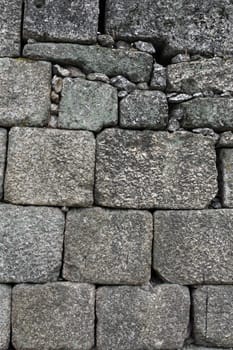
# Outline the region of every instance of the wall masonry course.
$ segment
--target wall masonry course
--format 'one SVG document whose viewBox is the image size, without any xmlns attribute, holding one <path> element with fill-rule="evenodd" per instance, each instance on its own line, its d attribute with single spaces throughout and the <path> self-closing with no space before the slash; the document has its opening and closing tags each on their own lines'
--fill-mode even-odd
<svg viewBox="0 0 233 350">
<path fill-rule="evenodd" d="M 100 131 L 105 126 L 115 126 L 118 122 L 118 98 L 116 89 L 108 84 L 100 82 L 89 81 L 78 78 L 75 79 L 65 78 L 62 93 L 62 97 L 60 105 L 59 114 L 58 126 L 62 128 L 73 129 L 85 129 L 93 131 Z"/>
<path fill-rule="evenodd" d="M 26 206 L 28 207 L 10 205 L 6 204 L 0 204 L 0 236 L 1 240 L 0 251 L 0 283 L 41 282 L 53 281 L 58 279 L 61 267 L 62 249 L 63 244 L 64 214 L 57 208 L 34 207 Z"/>
<path fill-rule="evenodd" d="M 58 349 L 71 350 L 87 350 L 92 349 L 94 342 L 94 311 L 95 289 L 93 286 L 86 284 L 74 284 L 67 282 L 60 282 L 56 283 L 50 283 L 42 285 L 29 285 L 25 284 L 19 285 L 13 288 L 12 328 L 12 333 L 13 345 L 16 350 L 37 349 L 54 350 Z"/>
<path fill-rule="evenodd" d="M 73 65 L 83 69 L 87 74 L 93 72 L 104 73 L 112 77 L 112 76 L 123 75 L 134 82 L 149 81 L 152 68 L 153 58 L 152 56 L 146 53 L 134 50 L 112 49 L 95 45 L 90 46 L 88 45 L 53 43 L 35 43 L 26 45 L 23 52 L 23 55 L 28 58 L 46 60 L 63 64 Z"/>
<path fill-rule="evenodd" d="M 0 126 L 6 127 L 17 126 L 43 126 L 47 124 L 51 101 L 50 103 L 51 77 L 51 64 L 48 62 L 35 62 L 24 59 L 16 59 L 2 58 L 0 61 L 0 85 L 1 89 L 0 110 Z"/>
<path fill-rule="evenodd" d="M 90 206 L 93 202 L 94 168 L 95 154 L 95 140 L 93 134 L 87 131 L 72 131 L 30 128 L 19 128 L 15 127 L 10 131 L 9 140 L 8 163 L 6 172 L 5 187 L 5 200 L 14 203 L 20 204 L 51 205 Z"/>
<path fill-rule="evenodd" d="M 25 8 L 23 28 L 23 33 L 24 39 L 32 39 L 44 41 L 51 41 L 91 43 L 96 42 L 98 24 L 99 4 L 99 0 L 80 0 L 70 1 L 64 0 L 36 1 L 26 0 L 25 4 Z"/>
<path fill-rule="evenodd" d="M 196 344 L 217 347 L 231 348 L 233 343 L 232 328 L 232 323 L 233 313 L 232 308 L 233 290 L 232 286 L 202 286 L 193 291 L 194 319 L 194 336 Z"/>
<path fill-rule="evenodd" d="M 116 129 L 107 129 L 97 136 L 97 153 L 95 199 L 99 205 L 112 207 L 135 208 L 205 208 L 216 194 L 217 188 L 216 179 L 215 152 L 212 138 L 205 137 L 185 132 L 180 132 L 172 134 L 165 132 L 141 131 L 132 131 Z"/>
<path fill-rule="evenodd" d="M 228 284 L 233 283 L 231 270 L 232 258 L 231 259 L 233 240 L 232 234 L 233 218 L 233 211 L 221 209 L 219 210 L 206 210 L 184 211 L 180 210 L 156 211 L 154 214 L 154 236 L 153 265 L 155 270 L 167 281 L 186 285 L 207 284 Z"/>
<path fill-rule="evenodd" d="M 151 271 L 151 260 L 152 238 L 153 225 L 151 213 L 144 211 L 128 210 L 130 211 L 116 210 L 111 210 L 99 208 L 90 208 L 88 209 L 74 209 L 68 213 L 65 236 L 65 249 L 63 275 L 65 279 L 78 282 L 86 282 L 102 284 L 144 284 L 149 282 Z"/>
<path fill-rule="evenodd" d="M 11 290 L 12 290 L 11 286 L 1 284 L 0 287 L 0 349 L 3 350 L 7 350 L 9 346 L 10 342 L 11 322 Z"/>
<path fill-rule="evenodd" d="M 97 290 L 97 316 L 98 320 L 97 327 L 97 347 L 104 350 L 123 350 L 140 349 L 144 348 L 149 349 L 172 349 L 182 347 L 184 340 L 187 335 L 189 307 L 190 305 L 190 298 L 188 288 L 176 285 L 164 285 L 153 287 L 148 286 L 142 287 L 130 287 L 126 286 L 116 287 L 102 287 Z"/>
<path fill-rule="evenodd" d="M 21 26 L 22 4 L 22 0 L 1 0 L 0 7 L 0 33 L 1 37 L 0 44 L 0 57 L 8 56 L 9 57 L 16 57 L 20 55 L 21 43 Z"/>
</svg>

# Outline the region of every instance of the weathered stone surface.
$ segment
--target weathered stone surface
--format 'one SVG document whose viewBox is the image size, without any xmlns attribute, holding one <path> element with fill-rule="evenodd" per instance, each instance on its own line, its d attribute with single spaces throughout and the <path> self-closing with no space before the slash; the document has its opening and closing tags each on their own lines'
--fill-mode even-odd
<svg viewBox="0 0 233 350">
<path fill-rule="evenodd" d="M 171 1 L 163 0 L 158 1 L 150 0 L 143 1 L 137 0 L 106 0 L 106 32 L 113 35 L 118 39 L 140 40 L 149 39 L 157 44 L 161 43 L 165 46 L 164 55 L 171 57 L 179 53 L 183 53 L 186 51 L 193 53 L 207 53 L 216 54 L 233 52 L 233 41 L 232 37 L 233 23 L 232 19 L 233 13 L 232 3 L 228 0 L 207 0 L 203 2 L 197 1 Z"/>
<path fill-rule="evenodd" d="M 218 98 L 198 98 L 181 104 L 179 107 L 183 109 L 183 113 L 182 126 L 185 128 L 191 128 L 189 129 L 198 128 L 213 128 L 214 130 L 221 131 L 233 129 L 233 98 L 226 98 L 220 97 Z"/>
<path fill-rule="evenodd" d="M 93 72 L 103 73 L 111 77 L 119 75 L 123 75 L 134 82 L 149 81 L 152 68 L 153 59 L 152 56 L 146 53 L 133 50 L 121 50 L 108 48 L 95 45 L 90 46 L 86 45 L 54 43 L 38 43 L 34 44 L 29 44 L 24 47 L 24 56 L 35 59 L 43 59 L 55 62 L 61 64 L 65 64 L 77 66 L 85 71 L 86 74 Z"/>
<path fill-rule="evenodd" d="M 29 207 L 23 207 L 4 204 L 0 204 L 0 237 L 1 241 L 0 250 L 0 283 L 7 283 L 34 282 L 44 282 L 56 280 L 58 279 L 61 266 L 63 243 L 64 217 L 61 211 L 55 208 Z"/>
<path fill-rule="evenodd" d="M 47 124 L 50 106 L 51 76 L 51 64 L 47 62 L 35 62 L 24 59 L 18 59 L 2 58 L 0 61 L 0 88 L 1 92 L 0 105 L 0 126 L 4 126 L 9 127 L 18 125 L 19 126 L 43 126 Z"/>
<path fill-rule="evenodd" d="M 97 316 L 98 320 L 97 327 L 97 345 L 99 349 L 106 350 L 159 349 L 176 349 L 182 347 L 184 341 L 187 335 L 187 331 L 189 316 L 190 299 L 188 289 L 177 285 L 164 285 L 153 287 L 149 285 L 144 287 L 130 287 L 126 286 L 118 287 L 102 287 L 97 290 Z"/>
<path fill-rule="evenodd" d="M 183 92 L 190 94 L 198 92 L 212 91 L 215 92 L 229 91 L 233 92 L 233 82 L 232 78 L 233 72 L 233 59 L 212 58 L 214 59 L 206 59 L 197 61 L 185 62 L 177 64 L 169 65 L 167 70 L 168 80 L 168 91 Z"/>
<path fill-rule="evenodd" d="M 226 132 L 225 132 L 221 134 L 220 133 L 220 137 L 218 145 L 220 147 L 232 147 L 233 149 L 233 133 L 230 131 Z"/>
<path fill-rule="evenodd" d="M 5 129 L 1 129 L 0 127 L 0 198 L 2 198 L 3 194 L 3 185 L 4 175 L 5 165 L 7 146 L 7 132 Z"/>
<path fill-rule="evenodd" d="M 224 207 L 233 207 L 233 155 L 233 149 L 230 148 L 226 149 L 222 148 L 224 149 L 221 149 L 219 155 L 221 171 L 222 185 L 221 191 L 222 197 L 222 203 Z"/>
<path fill-rule="evenodd" d="M 7 166 L 5 184 L 5 200 L 13 203 L 24 204 L 47 205 L 88 206 L 92 205 L 93 199 L 94 168 L 95 156 L 95 140 L 93 134 L 87 131 L 72 131 L 52 129 L 20 128 L 16 127 L 11 129 L 9 136 L 8 162 Z"/>
<path fill-rule="evenodd" d="M 223 348 L 216 348 L 212 347 L 196 346 L 192 344 L 190 345 L 188 345 L 183 348 L 185 350 L 223 350 Z M 232 349 L 231 347 L 230 349 Z"/>
<path fill-rule="evenodd" d="M 153 226 L 151 213 L 144 211 L 128 210 L 110 210 L 95 207 L 87 209 L 74 209 L 68 213 L 65 236 L 65 250 L 63 274 L 63 278 L 74 281 L 104 284 L 142 284 L 149 281 L 151 272 L 151 257 Z"/>
<path fill-rule="evenodd" d="M 186 132 L 179 132 L 171 134 L 166 132 L 141 131 L 113 129 L 107 129 L 97 136 L 97 156 L 95 193 L 96 203 L 102 206 L 132 208 L 151 208 L 155 207 L 175 209 L 180 208 L 205 208 L 217 193 L 217 175 L 216 171 L 214 142 L 212 138 Z"/>
<path fill-rule="evenodd" d="M 9 346 L 10 340 L 10 336 L 11 330 L 10 326 L 11 320 L 11 290 L 12 290 L 10 286 L 5 285 L 1 284 L 3 285 L 0 285 L 0 349 L 3 350 L 7 350 Z"/>
<path fill-rule="evenodd" d="M 228 210 L 221 209 L 217 210 L 175 211 L 156 211 L 154 214 L 154 236 L 153 265 L 155 270 L 167 281 L 187 285 L 204 283 L 209 284 L 226 284 L 233 283 L 233 277 L 232 273 L 233 267 L 232 255 L 233 243 L 232 231 L 233 223 L 233 210 Z"/>
<path fill-rule="evenodd" d="M 21 18 L 22 4 L 22 0 L 1 0 L 0 5 L 0 36 L 1 40 L 0 41 L 0 57 L 8 56 L 13 57 L 20 56 L 21 37 L 20 39 L 21 25 Z"/>
<path fill-rule="evenodd" d="M 233 346 L 233 335 L 232 331 L 233 313 L 233 287 L 225 285 L 223 286 L 203 286 L 198 288 L 193 292 L 194 320 L 194 330 L 193 334 L 195 339 L 195 343 L 199 345 L 203 345 L 228 348 Z"/>
<path fill-rule="evenodd" d="M 30 38 L 40 41 L 58 41 L 69 42 L 92 43 L 96 41 L 98 26 L 99 4 L 99 0 L 73 0 L 69 1 L 59 0 L 51 0 L 47 1 L 41 0 L 26 0 L 25 7 L 23 33 L 24 39 Z"/>
<path fill-rule="evenodd" d="M 32 349 L 55 350 L 59 349 L 70 350 L 88 350 L 92 348 L 94 344 L 94 313 L 95 291 L 95 287 L 87 284 L 75 284 L 67 282 L 59 282 L 57 283 L 50 283 L 42 285 L 19 285 L 13 288 L 12 330 L 12 338 L 13 346 L 17 349 L 25 350 Z"/>
<path fill-rule="evenodd" d="M 59 109 L 59 113 L 58 126 L 63 128 L 72 129 L 85 129 L 93 131 L 100 131 L 105 126 L 113 126 L 117 124 L 118 120 L 118 101 L 117 90 L 110 85 L 100 82 L 94 82 L 78 78 L 74 79 L 66 78 L 63 85 L 62 96 Z"/>
<path fill-rule="evenodd" d="M 165 94 L 159 91 L 142 91 L 136 90 L 129 95 L 120 102 L 120 126 L 128 128 L 140 128 L 161 129 L 165 129 L 168 121 L 168 108 L 167 99 Z"/>
<path fill-rule="evenodd" d="M 167 69 L 161 65 L 156 63 L 154 63 L 152 77 L 150 84 L 150 86 L 152 89 L 161 90 L 165 90 L 167 82 Z"/>
</svg>

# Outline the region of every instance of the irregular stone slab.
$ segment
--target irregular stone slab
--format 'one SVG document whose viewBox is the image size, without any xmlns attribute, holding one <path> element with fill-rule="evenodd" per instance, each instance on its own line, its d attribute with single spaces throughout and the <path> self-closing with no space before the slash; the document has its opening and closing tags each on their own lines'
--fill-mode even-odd
<svg viewBox="0 0 233 350">
<path fill-rule="evenodd" d="M 228 210 L 221 209 L 217 210 L 174 211 L 156 211 L 154 214 L 154 238 L 153 261 L 153 267 L 168 282 L 188 285 L 205 283 L 206 284 L 228 284 L 233 283 L 233 277 L 232 273 L 233 267 L 233 262 L 231 256 L 233 244 L 232 228 L 233 226 L 233 210 Z"/>
<path fill-rule="evenodd" d="M 220 133 L 220 138 L 218 143 L 218 147 L 232 147 L 233 149 L 233 133 L 230 131 L 226 132 L 225 132 L 221 134 Z"/>
<path fill-rule="evenodd" d="M 165 94 L 159 91 L 144 91 L 136 90 L 130 94 L 126 97 L 120 101 L 120 126 L 127 128 L 138 128 L 161 129 L 165 129 L 168 121 L 168 108 L 167 99 Z"/>
<path fill-rule="evenodd" d="M 164 0 L 158 1 L 148 0 L 144 1 L 136 0 L 106 0 L 106 12 L 105 16 L 106 26 L 106 32 L 115 36 L 115 38 L 125 40 L 151 40 L 156 44 L 163 43 L 164 48 L 164 55 L 170 57 L 186 51 L 193 53 L 209 53 L 216 54 L 233 52 L 233 41 L 232 37 L 233 23 L 232 21 L 233 11 L 231 4 L 228 0 L 222 0 L 198 2 L 180 1 L 177 2 Z"/>
<path fill-rule="evenodd" d="M 20 126 L 45 126 L 48 121 L 50 105 L 51 105 L 50 97 L 51 85 L 51 64 L 47 62 L 35 62 L 24 59 L 16 59 L 2 58 L 0 61 L 0 86 L 1 90 L 0 107 L 0 125 L 5 127 Z"/>
<path fill-rule="evenodd" d="M 191 128 L 189 129 L 198 128 L 211 128 L 217 131 L 223 131 L 228 129 L 233 129 L 233 98 L 224 98 L 220 97 L 218 98 L 201 98 L 193 99 L 187 102 L 180 104 L 178 108 L 183 110 L 183 114 L 182 125 L 185 128 Z"/>
<path fill-rule="evenodd" d="M 17 204 L 54 205 L 65 206 L 91 206 L 93 201 L 94 168 L 95 160 L 95 139 L 93 134 L 87 131 L 72 131 L 52 129 L 20 128 L 15 127 L 10 130 L 9 137 L 8 162 L 7 166 L 5 184 L 5 200 Z"/>
<path fill-rule="evenodd" d="M 36 282 L 44 282 L 57 280 L 60 272 L 62 257 L 64 222 L 64 217 L 61 211 L 55 208 L 31 207 L 23 207 L 5 204 L 0 204 L 0 237 L 1 241 L 0 250 L 0 283 L 7 283 Z"/>
<path fill-rule="evenodd" d="M 0 285 L 0 349 L 3 350 L 7 350 L 9 347 L 10 340 L 11 326 L 11 292 L 12 288 L 9 286 L 5 285 L 1 284 L 3 285 Z"/>
<path fill-rule="evenodd" d="M 5 167 L 6 156 L 7 146 L 7 130 L 0 128 L 0 200 L 3 196 L 3 186 Z"/>
<path fill-rule="evenodd" d="M 95 207 L 88 209 L 74 209 L 68 212 L 67 219 L 65 237 L 65 252 L 64 259 L 63 278 L 71 281 L 97 283 L 102 284 L 141 284 L 149 282 L 151 271 L 151 253 L 152 245 L 153 225 L 151 213 L 145 211 L 125 210 L 110 210 Z"/>
<path fill-rule="evenodd" d="M 232 180 L 233 176 L 233 149 L 230 148 L 226 149 L 222 148 L 219 153 L 220 165 L 221 172 L 222 186 L 221 190 L 222 198 L 222 203 L 224 207 L 233 207 L 233 184 Z"/>
<path fill-rule="evenodd" d="M 193 291 L 194 324 L 193 334 L 197 345 L 203 345 L 226 348 L 233 347 L 233 335 L 232 331 L 233 313 L 233 287 L 225 285 L 223 286 L 202 286 Z"/>
<path fill-rule="evenodd" d="M 98 26 L 99 4 L 99 0 L 75 0 L 69 1 L 65 0 L 53 0 L 47 1 L 41 0 L 33 1 L 27 0 L 25 5 L 23 33 L 24 39 L 34 39 L 38 41 L 57 41 L 70 42 L 91 43 L 96 42 Z"/>
<path fill-rule="evenodd" d="M 186 132 L 178 132 L 171 134 L 167 132 L 140 131 L 116 129 L 105 129 L 97 138 L 97 153 L 95 199 L 98 204 L 102 206 L 125 208 L 167 208 L 171 209 L 206 208 L 217 192 L 217 175 L 216 171 L 214 142 L 212 138 Z"/>
<path fill-rule="evenodd" d="M 169 65 L 167 69 L 168 81 L 168 91 L 182 92 L 190 94 L 193 94 L 197 92 L 211 91 L 216 92 L 229 91 L 233 92 L 233 82 L 232 78 L 233 72 L 233 59 L 212 58 L 214 59 L 207 59 L 195 61 L 188 62 L 184 62 L 177 64 Z"/>
<path fill-rule="evenodd" d="M 85 129 L 93 131 L 100 131 L 105 126 L 113 126 L 118 124 L 118 101 L 117 90 L 110 85 L 99 82 L 94 82 L 78 78 L 74 79 L 66 78 L 64 80 L 61 100 L 59 110 L 58 126 L 62 128 L 73 129 Z"/>
<path fill-rule="evenodd" d="M 187 288 L 176 285 L 168 285 L 165 284 L 154 287 L 150 285 L 142 287 L 125 286 L 115 287 L 102 287 L 97 290 L 97 316 L 98 320 L 97 327 L 97 345 L 99 349 L 106 350 L 157 349 L 176 349 L 182 347 L 184 341 L 187 335 L 187 330 L 189 318 L 190 296 Z"/>
<path fill-rule="evenodd" d="M 29 58 L 46 60 L 58 63 L 64 65 L 73 65 L 83 69 L 87 75 L 92 72 L 103 73 L 111 77 L 119 75 L 123 75 L 134 82 L 149 81 L 153 62 L 153 57 L 146 53 L 133 50 L 124 50 L 107 48 L 96 45 L 93 46 L 73 44 L 51 43 L 37 43 L 26 45 L 23 52 L 24 56 Z"/>
<path fill-rule="evenodd" d="M 21 40 L 20 36 L 21 32 L 21 24 L 22 0 L 1 0 L 0 5 L 0 38 L 1 36 L 0 45 L 0 57 L 8 56 L 13 57 L 19 56 L 20 54 Z"/>
<path fill-rule="evenodd" d="M 95 292 L 95 287 L 87 284 L 75 284 L 67 282 L 60 282 L 56 283 L 50 283 L 42 285 L 18 285 L 13 288 L 12 330 L 12 340 L 14 348 L 24 350 L 31 349 L 58 350 L 56 349 L 73 350 L 88 350 L 92 348 L 94 344 L 94 314 Z"/>
</svg>

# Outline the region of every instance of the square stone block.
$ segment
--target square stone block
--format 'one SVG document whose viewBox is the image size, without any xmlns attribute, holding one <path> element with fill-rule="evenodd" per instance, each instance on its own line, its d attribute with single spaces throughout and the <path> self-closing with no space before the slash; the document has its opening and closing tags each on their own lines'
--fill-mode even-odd
<svg viewBox="0 0 233 350">
<path fill-rule="evenodd" d="M 87 209 L 74 209 L 68 212 L 65 235 L 65 249 L 63 275 L 65 279 L 73 281 L 106 284 L 142 284 L 149 281 L 151 273 L 151 255 L 152 245 L 153 225 L 151 213 L 145 211 L 127 210 L 110 210 L 95 207 Z"/>
<path fill-rule="evenodd" d="M 195 209 L 207 207 L 217 192 L 217 180 L 215 147 L 213 138 L 187 132 L 176 132 L 176 133 L 145 131 L 114 129 L 106 129 L 97 136 L 97 155 L 95 197 L 96 203 L 102 206 L 122 208 L 142 208 Z"/>
<path fill-rule="evenodd" d="M 50 283 L 42 285 L 29 285 L 25 284 L 19 285 L 13 288 L 12 309 L 12 341 L 13 345 L 16 350 L 36 350 L 40 349 L 47 350 L 55 350 L 59 349 L 68 350 L 90 350 L 94 345 L 94 319 L 95 287 L 87 284 L 74 284 L 67 282 L 59 282 L 55 283 Z"/>
<path fill-rule="evenodd" d="M 1 92 L 0 105 L 0 126 L 10 127 L 15 126 L 42 126 L 47 125 L 51 103 L 50 99 L 51 83 L 51 64 L 47 62 L 32 61 L 20 58 L 18 59 L 2 58 L 0 61 L 0 88 Z"/>
<path fill-rule="evenodd" d="M 188 288 L 176 285 L 170 285 L 165 284 L 154 287 L 150 285 L 142 287 L 119 286 L 117 287 L 102 287 L 97 290 L 97 348 L 103 350 L 122 350 L 145 349 L 151 350 L 162 349 L 177 349 L 182 348 L 184 341 L 187 336 L 189 318 L 190 298 Z"/>
<path fill-rule="evenodd" d="M 5 200 L 9 202 L 20 204 L 50 205 L 65 206 L 91 206 L 93 202 L 94 168 L 95 162 L 95 139 L 93 133 L 86 131 L 72 131 L 52 129 L 20 128 L 16 127 L 11 129 L 9 136 L 9 142 L 8 159 L 5 183 Z"/>
<path fill-rule="evenodd" d="M 113 126 L 117 124 L 118 120 L 118 101 L 117 90 L 113 87 L 111 85 L 99 82 L 94 82 L 83 79 L 75 79 L 65 78 L 63 85 L 62 96 L 59 108 L 59 113 L 58 126 L 62 128 L 71 129 L 86 129 L 92 131 L 100 131 L 105 126 Z"/>
</svg>

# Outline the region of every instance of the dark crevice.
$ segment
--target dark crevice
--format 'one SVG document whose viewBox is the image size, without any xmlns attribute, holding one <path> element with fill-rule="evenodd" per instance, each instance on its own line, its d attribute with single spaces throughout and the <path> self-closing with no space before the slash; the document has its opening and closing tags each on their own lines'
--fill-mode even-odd
<svg viewBox="0 0 233 350">
<path fill-rule="evenodd" d="M 24 21 L 25 5 L 25 1 L 23 0 L 22 2 L 21 15 L 21 19 L 20 36 L 20 42 L 21 40 L 20 47 L 20 56 L 24 55 L 23 54 L 23 50 L 24 46 L 26 43 L 25 39 L 24 41 L 23 33 Z"/>
<path fill-rule="evenodd" d="M 4 200 L 5 194 L 4 196 L 5 184 L 6 173 L 7 165 L 8 154 L 9 140 L 9 133 L 7 129 L 6 138 L 6 144 L 5 157 L 5 161 L 3 174 L 2 189 L 2 197 L 1 195 L 2 200 L 0 201 L 4 201 L 5 199 Z"/>
<path fill-rule="evenodd" d="M 190 315 L 188 329 L 188 336 L 186 340 L 185 339 L 185 344 L 186 346 L 192 344 L 194 342 L 193 337 L 193 333 L 194 315 L 194 309 L 193 304 L 194 306 L 193 299 L 193 288 L 189 287 L 190 297 Z"/>
<path fill-rule="evenodd" d="M 99 0 L 99 13 L 98 28 L 98 32 L 102 34 L 105 34 L 105 12 L 106 0 Z"/>
<path fill-rule="evenodd" d="M 221 159 L 220 155 L 221 149 L 216 149 L 216 166 L 218 175 L 217 176 L 218 190 L 218 194 L 217 192 L 216 198 L 218 198 L 223 208 L 223 177 L 222 172 Z"/>
<path fill-rule="evenodd" d="M 61 264 L 59 276 L 58 280 L 64 280 L 63 277 L 63 268 L 64 262 L 65 246 L 65 234 L 66 228 L 67 216 L 67 212 L 64 212 L 64 223 L 63 238 L 62 253 Z"/>
</svg>

